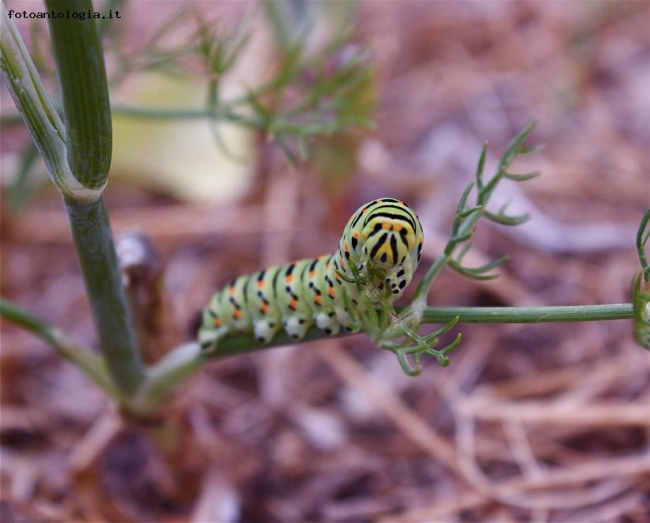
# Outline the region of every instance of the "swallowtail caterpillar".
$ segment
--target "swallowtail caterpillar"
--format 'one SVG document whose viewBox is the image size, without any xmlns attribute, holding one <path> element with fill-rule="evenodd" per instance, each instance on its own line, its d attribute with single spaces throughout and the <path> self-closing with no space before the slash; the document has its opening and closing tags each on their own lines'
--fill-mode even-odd
<svg viewBox="0 0 650 523">
<path fill-rule="evenodd" d="M 314 259 L 305 259 L 280 266 L 276 266 L 237 278 L 214 295 L 208 307 L 204 310 L 198 338 L 203 350 L 218 350 L 220 340 L 236 334 L 252 333 L 259 342 L 270 343 L 282 328 L 293 339 L 302 339 L 313 325 L 327 334 L 336 334 L 343 330 L 349 332 L 368 330 L 369 318 L 378 318 L 374 309 L 394 311 L 392 304 L 409 284 L 420 261 L 423 241 L 423 231 L 418 217 L 408 205 L 393 198 L 381 198 L 370 202 L 359 208 L 348 221 L 337 252 Z"/>
</svg>

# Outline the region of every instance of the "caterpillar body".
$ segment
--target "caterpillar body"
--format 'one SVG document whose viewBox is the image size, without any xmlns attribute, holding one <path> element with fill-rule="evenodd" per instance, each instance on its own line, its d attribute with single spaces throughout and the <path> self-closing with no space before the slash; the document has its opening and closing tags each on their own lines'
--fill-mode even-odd
<svg viewBox="0 0 650 523">
<path fill-rule="evenodd" d="M 208 307 L 204 310 L 198 338 L 203 350 L 217 349 L 220 340 L 233 335 L 252 332 L 259 342 L 270 343 L 282 328 L 292 339 L 303 339 L 310 327 L 315 326 L 328 334 L 337 334 L 342 330 L 356 333 L 364 324 L 360 319 L 369 308 L 387 308 L 398 298 L 411 280 L 420 260 L 423 241 L 423 231 L 417 215 L 407 204 L 393 198 L 381 198 L 365 204 L 354 213 L 346 225 L 337 252 L 314 259 L 305 259 L 280 266 L 276 266 L 237 278 L 214 295 Z"/>
</svg>

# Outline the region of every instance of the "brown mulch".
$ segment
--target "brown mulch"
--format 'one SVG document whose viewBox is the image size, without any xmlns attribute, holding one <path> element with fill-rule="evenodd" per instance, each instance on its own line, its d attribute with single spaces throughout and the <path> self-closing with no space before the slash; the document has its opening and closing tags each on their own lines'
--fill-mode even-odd
<svg viewBox="0 0 650 523">
<path fill-rule="evenodd" d="M 630 321 L 564 324 L 460 326 L 464 339 L 447 369 L 428 361 L 419 378 L 404 377 L 393 355 L 374 349 L 363 335 L 262 352 L 211 363 L 184 385 L 170 405 L 166 426 L 139 426 L 122 419 L 104 396 L 76 369 L 39 340 L 4 321 L 2 325 L 0 449 L 0 522 L 82 521 L 257 522 L 278 521 L 419 522 L 431 521 L 650 522 L 650 354 L 633 342 Z M 357 167 L 341 192 L 324 190 L 325 181 L 310 176 L 311 164 L 290 170 L 274 145 L 260 139 L 259 185 L 241 202 L 214 210 L 118 184 L 109 186 L 107 200 L 116 234 L 138 227 L 150 238 L 165 260 L 167 285 L 179 338 L 191 340 L 201 309 L 218 286 L 242 272 L 335 248 L 344 220 L 362 203 L 376 196 L 397 196 L 418 210 L 426 235 L 423 267 L 429 265 L 443 246 L 457 200 L 472 176 L 483 140 L 490 140 L 488 167 L 493 169 L 507 142 L 533 117 L 539 121 L 531 139 L 545 148 L 517 162 L 518 171 L 542 170 L 544 175 L 521 186 L 504 186 L 503 197 L 532 215 L 529 223 L 517 231 L 480 225 L 473 254 L 476 264 L 508 253 L 510 259 L 497 280 L 478 284 L 444 271 L 429 297 L 432 305 L 579 305 L 630 302 L 630 284 L 638 264 L 634 243 L 635 229 L 650 200 L 650 4 L 646 2 L 393 2 L 361 2 L 357 14 L 357 40 L 368 43 L 375 69 L 378 98 L 376 127 L 357 145 Z M 96 344 L 88 306 L 59 196 L 47 189 L 19 213 L 2 215 L 2 295 L 87 344 Z"/>
</svg>

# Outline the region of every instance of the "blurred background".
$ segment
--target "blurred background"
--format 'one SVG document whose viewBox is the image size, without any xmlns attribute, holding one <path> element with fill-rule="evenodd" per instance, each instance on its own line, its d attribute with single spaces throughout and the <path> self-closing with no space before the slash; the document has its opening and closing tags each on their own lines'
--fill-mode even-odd
<svg viewBox="0 0 650 523">
<path fill-rule="evenodd" d="M 286 0 L 270 3 L 212 1 L 193 4 L 175 1 L 111 4 L 122 16 L 103 26 L 114 116 L 114 158 L 106 199 L 116 237 L 138 230 L 149 238 L 162 260 L 169 307 L 165 325 L 170 345 L 194 338 L 201 310 L 220 286 L 242 273 L 335 250 L 348 217 L 370 198 L 389 196 L 406 201 L 418 212 L 425 232 L 424 271 L 443 248 L 460 194 L 472 179 L 483 143 L 490 142 L 485 173 L 492 174 L 508 142 L 533 118 L 538 122 L 527 144 L 544 147 L 516 161 L 514 172 L 542 171 L 542 176 L 523 184 L 504 183 L 495 196 L 494 211 L 510 200 L 510 211 L 530 214 L 529 222 L 513 229 L 480 224 L 469 265 L 508 255 L 498 279 L 479 284 L 445 270 L 428 297 L 430 305 L 498 306 L 581 305 L 630 302 L 630 285 L 638 263 L 633 237 L 650 199 L 650 3 L 633 1 L 330 2 Z M 0 437 L 1 521 L 592 521 L 649 522 L 650 512 L 650 356 L 633 342 L 631 321 L 543 325 L 462 325 L 463 341 L 447 369 L 428 361 L 419 378 L 404 377 L 394 355 L 374 349 L 363 335 L 276 349 L 211 363 L 184 385 L 168 408 L 187 444 L 173 456 L 143 429 L 125 424 L 79 371 L 36 338 L 7 323 L 2 324 Z M 2 295 L 86 344 L 95 344 L 91 317 L 61 201 L 38 161 L 4 84 L 2 88 Z M 54 91 L 46 27 L 16 21 Z M 39 2 L 7 2 L 9 9 L 44 11 Z M 209 108 L 221 116 L 212 122 L 204 117 Z"/>
</svg>

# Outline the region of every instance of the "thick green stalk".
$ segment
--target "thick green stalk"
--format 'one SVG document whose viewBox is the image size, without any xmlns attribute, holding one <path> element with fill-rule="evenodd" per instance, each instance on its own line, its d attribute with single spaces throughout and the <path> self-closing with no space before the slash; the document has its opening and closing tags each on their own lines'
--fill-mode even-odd
<svg viewBox="0 0 650 523">
<path fill-rule="evenodd" d="M 107 180 L 111 157 L 111 116 L 102 50 L 94 20 L 58 18 L 50 19 L 50 30 L 63 105 L 63 120 L 56 111 L 13 22 L 2 4 L 1 65 L 8 87 L 37 147 L 45 161 L 50 177 L 63 195 L 99 338 L 99 342 L 112 378 L 123 395 L 133 393 L 144 379 L 144 370 L 139 354 L 123 289 L 102 192 Z M 94 10 L 90 0 L 58 0 L 47 2 L 48 9 L 57 12 L 86 12 Z"/>
<path fill-rule="evenodd" d="M 111 160 L 112 136 L 110 105 L 102 48 L 95 21 L 70 18 L 59 18 L 48 21 L 65 117 L 67 159 L 71 174 L 87 189 L 101 191 L 106 183 Z M 64 198 L 73 237 L 84 279 L 102 353 L 117 385 L 127 395 L 135 392 L 144 379 L 144 371 L 124 291 L 105 205 L 102 196 L 92 200 L 64 190 Z M 52 11 L 88 12 L 94 10 L 90 0 L 49 0 L 46 4 Z"/>
<path fill-rule="evenodd" d="M 58 81 L 61 91 L 66 130 L 67 161 L 73 176 L 87 189 L 102 189 L 106 182 L 111 161 L 112 143 L 111 112 L 102 48 L 95 20 L 64 17 L 49 19 L 49 25 Z M 47 0 L 46 5 L 50 11 L 76 13 L 94 11 L 91 0 Z"/>
<path fill-rule="evenodd" d="M 63 190 L 64 200 L 98 335 L 100 347 L 117 386 L 127 395 L 136 391 L 144 378 L 144 371 L 121 279 L 107 213 L 101 193 L 107 181 L 111 161 L 112 135 L 110 105 L 102 49 L 95 20 L 81 20 L 67 17 L 48 20 L 66 124 L 66 148 L 68 167 L 73 177 L 87 189 L 99 192 L 97 198 L 90 199 L 73 191 Z M 90 0 L 50 0 L 45 4 L 52 11 L 88 12 L 94 10 Z"/>
<path fill-rule="evenodd" d="M 84 278 L 101 350 L 113 377 L 119 388 L 128 394 L 135 392 L 144 379 L 144 369 L 138 348 L 124 291 L 107 214 L 103 198 L 93 202 L 76 201 L 65 198 L 66 208 L 79 261 Z"/>
</svg>

